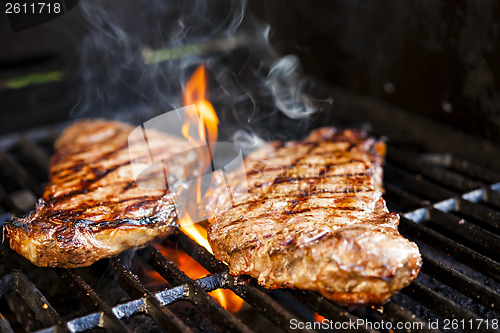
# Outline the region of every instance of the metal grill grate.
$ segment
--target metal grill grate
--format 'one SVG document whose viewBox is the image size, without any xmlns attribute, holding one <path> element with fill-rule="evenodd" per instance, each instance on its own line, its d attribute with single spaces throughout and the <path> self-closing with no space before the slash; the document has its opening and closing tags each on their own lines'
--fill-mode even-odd
<svg viewBox="0 0 500 333">
<path fill-rule="evenodd" d="M 368 307 L 344 308 L 313 292 L 293 290 L 267 291 L 256 285 L 253 279 L 246 277 L 234 277 L 229 274 L 226 265 L 216 260 L 211 254 L 178 230 L 167 238 L 204 267 L 211 274 L 196 280 L 191 279 L 153 246 L 95 264 L 87 269 L 38 269 L 3 245 L 0 264 L 0 331 L 74 332 L 95 331 L 126 332 L 148 330 L 183 332 L 196 331 L 215 331 L 248 332 L 257 330 L 296 332 L 289 323 L 293 321 L 313 321 L 315 312 L 334 322 L 357 322 L 356 328 L 344 326 L 343 332 L 389 332 L 376 324 L 390 321 L 394 332 L 440 332 L 445 319 L 463 320 L 467 327 L 456 332 L 500 332 L 492 320 L 500 316 L 500 174 L 447 154 L 419 154 L 408 149 L 390 145 L 385 172 L 386 199 L 391 211 L 403 211 L 400 227 L 402 234 L 418 243 L 423 255 L 424 263 L 420 276 L 387 304 L 379 308 Z M 41 194 L 53 141 L 62 126 L 35 130 L 22 135 L 14 135 L 0 139 L 0 210 L 2 222 L 33 208 L 35 200 Z M 246 301 L 247 313 L 232 314 L 224 309 L 207 293 L 220 288 L 229 289 Z M 143 272 L 136 267 L 149 266 L 168 282 L 168 287 L 156 292 L 142 282 Z M 175 308 L 176 303 L 195 310 L 200 322 L 193 324 Z M 109 285 L 110 293 L 122 293 L 122 301 L 111 300 L 98 286 L 104 278 Z M 63 296 L 52 296 L 51 285 L 59 285 Z M 66 313 L 65 304 L 76 302 L 75 310 Z M 129 322 L 136 316 L 141 323 L 139 328 Z M 410 329 L 397 329 L 396 323 L 406 323 Z M 430 324 L 439 319 L 441 326 L 437 330 Z M 140 262 L 142 266 L 130 265 L 131 260 Z M 258 321 L 264 322 L 265 329 L 256 325 Z"/>
</svg>

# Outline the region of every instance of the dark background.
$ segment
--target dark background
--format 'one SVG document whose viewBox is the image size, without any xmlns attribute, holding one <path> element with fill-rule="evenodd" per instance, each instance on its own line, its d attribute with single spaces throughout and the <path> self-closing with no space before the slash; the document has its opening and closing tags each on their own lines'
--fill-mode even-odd
<svg viewBox="0 0 500 333">
<path fill-rule="evenodd" d="M 271 42 L 281 54 L 298 54 L 305 73 L 317 77 L 327 85 L 393 106 L 500 144 L 500 97 L 499 93 L 500 63 L 499 31 L 500 5 L 495 1 L 350 1 L 346 0 L 268 1 L 260 0 L 249 2 L 249 11 L 272 25 Z M 78 6 L 55 20 L 27 30 L 12 33 L 6 16 L 0 13 L 0 130 L 3 134 L 70 118 L 72 109 L 79 104 L 81 85 L 80 57 L 81 40 L 89 32 Z M 30 86 L 18 89 L 6 89 L 5 84 L 10 78 L 28 73 L 61 69 L 64 73 L 64 81 Z M 330 110 L 335 118 L 335 106 Z M 120 6 L 120 10 L 126 11 L 127 6 Z M 221 5 L 221 13 L 227 8 Z"/>
<path fill-rule="evenodd" d="M 332 1 L 312 0 L 308 1 L 260 1 L 257 10 L 274 28 L 274 42 L 283 52 L 299 54 L 306 72 L 317 74 L 328 82 L 362 94 L 368 95 L 425 116 L 498 141 L 500 125 L 500 100 L 499 89 L 500 67 L 500 47 L 499 30 L 500 6 L 497 1 Z"/>
</svg>

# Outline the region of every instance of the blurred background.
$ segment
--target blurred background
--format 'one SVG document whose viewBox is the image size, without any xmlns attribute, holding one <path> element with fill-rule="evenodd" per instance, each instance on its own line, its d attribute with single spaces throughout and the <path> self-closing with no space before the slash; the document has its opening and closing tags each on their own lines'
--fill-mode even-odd
<svg viewBox="0 0 500 333">
<path fill-rule="evenodd" d="M 490 144 L 500 144 L 500 98 L 498 86 L 500 71 L 499 25 L 500 5 L 495 1 L 455 1 L 447 0 L 402 2 L 385 0 L 373 1 L 338 0 L 288 1 L 253 1 L 247 4 L 233 1 L 213 1 L 208 4 L 159 1 L 122 1 L 119 6 L 109 1 L 81 1 L 65 14 L 47 23 L 13 33 L 7 17 L 0 13 L 0 130 L 5 133 L 52 123 L 77 117 L 108 115 L 140 105 L 147 105 L 149 110 L 138 122 L 176 107 L 184 84 L 196 63 L 207 62 L 216 86 L 223 86 L 230 81 L 232 88 L 223 87 L 227 93 L 213 92 L 214 104 L 238 110 L 238 117 L 254 127 L 262 127 L 258 113 L 266 115 L 275 107 L 261 90 L 273 65 L 283 56 L 296 55 L 302 67 L 296 83 L 314 100 L 327 103 L 294 118 L 308 118 L 306 127 L 345 119 L 356 122 L 367 120 L 374 127 L 381 121 L 386 128 L 404 126 L 394 120 L 402 113 L 417 115 L 416 122 L 425 127 L 427 119 L 486 140 Z M 160 50 L 170 50 L 169 60 L 159 62 L 154 66 L 137 63 L 145 51 Z M 228 102 L 228 95 L 241 95 L 239 101 Z M 250 71 L 246 80 L 240 72 Z M 301 82 L 307 76 L 308 83 Z"/>
<path fill-rule="evenodd" d="M 33 209 L 48 179 L 54 142 L 68 123 L 84 117 L 102 117 L 122 120 L 137 125 L 182 106 L 185 87 L 196 68 L 203 64 L 208 75 L 207 94 L 219 118 L 219 141 L 233 140 L 248 152 L 268 140 L 302 138 L 314 128 L 326 125 L 361 128 L 388 143 L 384 174 L 385 199 L 391 212 L 401 212 L 400 233 L 418 244 L 425 260 L 419 277 L 382 307 L 345 308 L 311 292 L 283 289 L 270 291 L 259 288 L 252 279 L 231 277 L 224 263 L 219 262 L 181 230 L 139 252 L 100 261 L 86 269 L 62 270 L 35 267 L 9 249 L 7 238 L 0 249 L 0 331 L 17 332 L 107 331 L 111 332 L 176 330 L 198 332 L 251 331 L 264 332 L 293 331 L 288 322 L 295 317 L 310 322 L 328 318 L 339 324 L 363 319 L 370 323 L 399 322 L 422 324 L 421 328 L 394 332 L 437 332 L 427 324 L 449 318 L 464 323 L 483 323 L 500 315 L 500 101 L 498 83 L 500 76 L 500 3 L 492 0 L 467 1 L 437 0 L 392 1 L 386 0 L 255 0 L 250 2 L 223 0 L 168 1 L 164 0 L 59 0 L 63 5 L 63 15 L 28 16 L 0 14 L 0 224 Z M 206 291 L 228 289 L 245 299 L 241 310 L 218 307 L 203 290 L 196 290 L 186 273 Z M 477 326 L 456 332 L 498 332 L 498 327 Z M 372 330 L 365 325 L 355 332 L 388 332 L 393 330 Z M 0 1 L 3 10 L 11 1 Z"/>
</svg>

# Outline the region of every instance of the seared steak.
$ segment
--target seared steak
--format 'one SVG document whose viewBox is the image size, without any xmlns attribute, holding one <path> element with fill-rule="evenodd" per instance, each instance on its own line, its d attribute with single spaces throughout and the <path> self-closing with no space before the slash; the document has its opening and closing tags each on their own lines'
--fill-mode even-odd
<svg viewBox="0 0 500 333">
<path fill-rule="evenodd" d="M 186 142 L 154 130 L 147 130 L 148 149 L 141 131 L 128 138 L 134 128 L 121 122 L 100 120 L 84 120 L 76 123 L 65 130 L 55 145 L 56 152 L 51 161 L 49 181 L 35 211 L 21 218 L 15 218 L 6 224 L 5 229 L 12 248 L 38 266 L 69 267 L 87 266 L 102 258 L 111 256 L 130 248 L 144 244 L 157 236 L 166 234 L 176 222 L 174 197 L 165 184 L 162 167 L 152 168 L 145 183 L 154 189 L 144 189 L 138 186 L 134 178 L 131 160 L 137 165 L 149 166 L 152 162 L 150 156 L 158 160 L 186 149 Z M 184 179 L 186 171 L 193 160 L 186 154 L 164 164 L 169 176 Z"/>
<path fill-rule="evenodd" d="M 257 278 L 260 284 L 268 288 L 289 287 L 317 291 L 326 297 L 344 304 L 382 304 L 396 292 L 410 283 L 418 274 L 421 264 L 421 257 L 417 246 L 400 235 L 397 229 L 399 218 L 398 214 L 388 212 L 382 196 L 382 167 L 385 151 L 385 143 L 366 136 L 362 131 L 347 130 L 339 131 L 333 128 L 323 128 L 315 131 L 303 141 L 273 142 L 249 155 L 245 161 L 245 168 L 229 176 L 230 200 L 222 193 L 228 188 L 222 177 L 215 179 L 214 186 L 207 195 L 204 208 L 211 218 L 208 239 L 217 258 L 228 263 L 232 274 L 248 274 Z"/>
</svg>

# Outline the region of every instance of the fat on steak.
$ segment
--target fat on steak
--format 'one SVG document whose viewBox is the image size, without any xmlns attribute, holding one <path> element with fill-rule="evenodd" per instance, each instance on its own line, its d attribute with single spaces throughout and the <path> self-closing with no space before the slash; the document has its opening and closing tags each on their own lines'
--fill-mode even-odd
<svg viewBox="0 0 500 333">
<path fill-rule="evenodd" d="M 150 156 L 158 160 L 187 149 L 186 142 L 158 131 L 148 129 L 147 138 L 149 150 L 144 145 L 144 137 L 140 135 L 129 142 L 129 136 L 134 128 L 122 122 L 96 119 L 80 121 L 67 128 L 55 143 L 55 153 L 51 160 L 49 181 L 35 210 L 23 217 L 14 219 L 6 223 L 5 229 L 11 248 L 38 266 L 63 267 L 69 268 L 87 266 L 102 258 L 113 256 L 127 249 L 142 245 L 156 237 L 167 234 L 177 222 L 177 216 L 174 204 L 174 196 L 165 185 L 162 167 L 154 169 L 147 175 L 151 178 L 145 181 L 151 189 L 140 188 L 133 177 L 132 163 L 147 165 L 151 163 Z M 163 164 L 170 176 L 184 179 L 194 160 L 193 156 L 180 154 L 175 160 L 169 160 Z"/>
<path fill-rule="evenodd" d="M 232 275 L 247 274 L 257 278 L 260 285 L 269 288 L 288 287 L 316 291 L 330 299 L 346 305 L 382 304 L 416 277 L 421 267 L 421 258 L 417 245 L 398 234 L 399 215 L 389 212 L 382 197 L 383 191 L 382 183 L 385 143 L 369 137 L 362 131 L 350 130 L 337 130 L 331 127 L 315 130 L 303 141 L 273 142 L 249 155 L 245 160 L 245 167 L 230 175 L 228 184 L 232 193 L 231 200 L 222 193 L 228 188 L 222 177 L 214 178 L 214 184 L 205 197 L 202 209 L 211 217 L 208 238 L 216 258 L 227 263 Z"/>
</svg>

